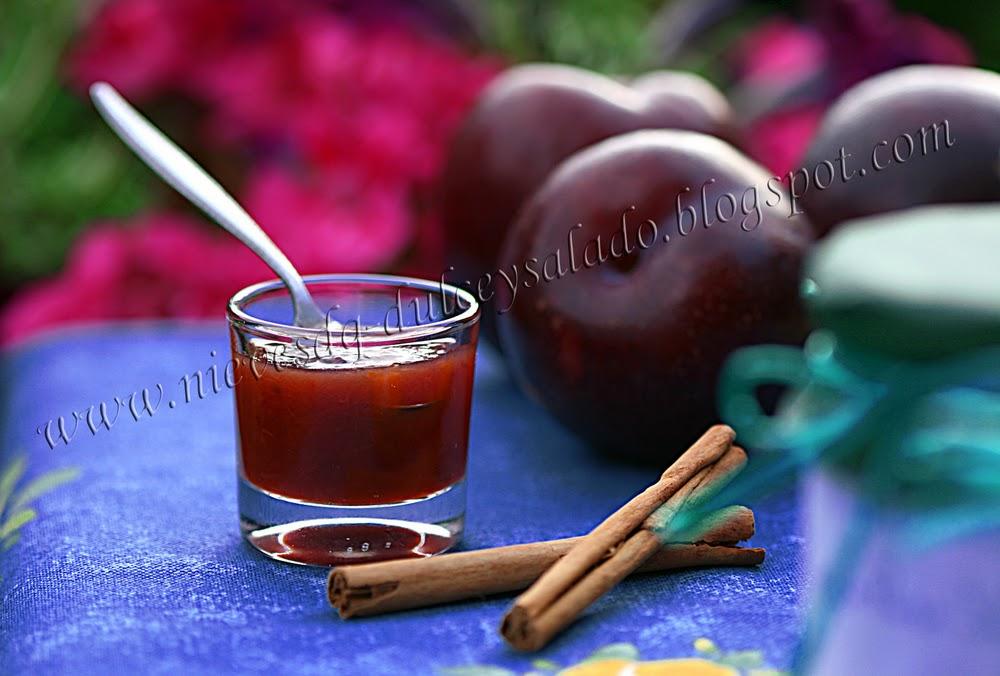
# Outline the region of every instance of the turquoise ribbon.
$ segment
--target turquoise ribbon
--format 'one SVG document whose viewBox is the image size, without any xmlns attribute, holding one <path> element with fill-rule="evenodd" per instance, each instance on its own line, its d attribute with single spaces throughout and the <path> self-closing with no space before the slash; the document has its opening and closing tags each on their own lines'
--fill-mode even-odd
<svg viewBox="0 0 1000 676">
<path fill-rule="evenodd" d="M 838 345 L 831 333 L 819 331 L 810 336 L 803 350 L 782 346 L 757 346 L 733 353 L 721 374 L 719 408 L 723 419 L 736 428 L 740 442 L 756 451 L 746 470 L 712 500 L 685 515 L 674 532 L 698 521 L 710 510 L 728 504 L 750 501 L 795 480 L 802 471 L 820 465 L 837 467 L 856 477 L 861 499 L 812 614 L 796 662 L 796 671 L 807 669 L 850 582 L 853 571 L 862 554 L 879 508 L 892 507 L 910 517 L 902 534 L 909 545 L 930 546 L 967 533 L 1000 526 L 1000 348 L 990 348 L 926 362 L 892 361 Z M 777 415 L 768 416 L 761 407 L 756 390 L 761 386 L 777 384 L 789 387 Z"/>
<path fill-rule="evenodd" d="M 759 346 L 738 351 L 730 358 L 720 378 L 720 413 L 737 430 L 741 443 L 765 455 L 774 455 L 765 468 L 770 482 L 793 478 L 799 471 L 822 463 L 856 471 L 860 488 L 871 499 L 921 513 L 913 534 L 917 539 L 930 542 L 971 529 L 1000 525 L 1000 348 L 991 348 L 928 362 L 891 361 L 839 347 L 831 334 L 821 331 L 812 335 L 803 350 L 781 346 Z M 787 385 L 790 389 L 777 416 L 764 413 L 755 394 L 758 387 L 769 384 Z M 753 481 L 756 456 L 746 472 Z"/>
</svg>

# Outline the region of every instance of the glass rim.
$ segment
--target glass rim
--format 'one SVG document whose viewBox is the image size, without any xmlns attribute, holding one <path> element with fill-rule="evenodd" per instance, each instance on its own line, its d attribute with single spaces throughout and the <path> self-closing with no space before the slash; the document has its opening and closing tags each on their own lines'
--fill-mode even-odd
<svg viewBox="0 0 1000 676">
<path fill-rule="evenodd" d="M 461 313 L 414 326 L 398 327 L 392 332 L 387 331 L 385 323 L 366 327 L 354 327 L 358 336 L 365 337 L 380 335 L 394 342 L 433 337 L 472 325 L 479 318 L 480 304 L 472 293 L 462 288 L 445 282 L 398 275 L 359 273 L 329 273 L 325 274 L 304 275 L 302 279 L 307 288 L 312 284 L 355 284 L 414 289 L 435 293 L 448 293 L 464 300 L 468 305 Z M 329 335 L 329 327 L 320 328 L 304 327 L 268 320 L 249 314 L 244 308 L 262 295 L 272 291 L 282 291 L 290 299 L 291 295 L 284 283 L 278 278 L 255 283 L 238 291 L 227 302 L 227 318 L 231 324 L 237 323 L 278 332 L 287 335 L 311 337 Z M 387 313 L 393 307 L 388 305 Z"/>
</svg>

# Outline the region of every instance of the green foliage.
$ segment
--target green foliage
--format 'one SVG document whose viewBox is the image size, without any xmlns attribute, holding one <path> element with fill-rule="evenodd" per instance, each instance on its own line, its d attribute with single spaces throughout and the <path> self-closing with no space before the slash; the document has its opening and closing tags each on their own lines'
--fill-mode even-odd
<svg viewBox="0 0 1000 676">
<path fill-rule="evenodd" d="M 647 68 L 653 63 L 652 45 L 647 38 L 646 29 L 655 12 L 662 4 L 662 0 L 620 0 L 610 3 L 605 0 L 492 0 L 487 4 L 493 32 L 493 47 L 517 61 L 552 61 L 573 64 L 608 73 L 623 73 L 638 72 Z"/>
<path fill-rule="evenodd" d="M 957 33 L 970 44 L 976 57 L 977 65 L 992 70 L 1000 70 L 1000 42 L 997 38 L 997 34 L 1000 29 L 1000 3 L 992 2 L 943 3 L 938 0 L 896 0 L 897 7 L 902 11 L 921 15 L 932 21 Z"/>
<path fill-rule="evenodd" d="M 129 214 L 146 202 L 148 177 L 106 129 L 83 98 L 69 91 L 62 81 L 62 52 L 76 30 L 81 4 L 72 0 L 7 0 L 0 23 L 0 184 L 3 188 L 3 198 L 0 202 L 0 288 L 50 273 L 58 269 L 71 242 L 86 223 L 96 218 Z"/>
</svg>

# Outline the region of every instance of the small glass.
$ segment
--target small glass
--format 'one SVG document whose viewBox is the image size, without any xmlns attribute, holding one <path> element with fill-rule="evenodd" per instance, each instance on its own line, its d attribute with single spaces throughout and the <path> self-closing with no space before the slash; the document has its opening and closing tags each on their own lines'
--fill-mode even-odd
<svg viewBox="0 0 1000 676">
<path fill-rule="evenodd" d="M 334 274 L 305 277 L 306 284 L 328 319 L 325 329 L 293 326 L 291 298 L 279 281 L 260 283 L 237 292 L 228 305 L 234 371 L 238 448 L 238 496 L 241 530 L 248 542 L 271 558 L 295 563 L 327 566 L 395 558 L 429 556 L 447 550 L 460 539 L 464 525 L 466 460 L 479 314 L 477 300 L 467 291 L 442 283 L 385 275 Z"/>
</svg>

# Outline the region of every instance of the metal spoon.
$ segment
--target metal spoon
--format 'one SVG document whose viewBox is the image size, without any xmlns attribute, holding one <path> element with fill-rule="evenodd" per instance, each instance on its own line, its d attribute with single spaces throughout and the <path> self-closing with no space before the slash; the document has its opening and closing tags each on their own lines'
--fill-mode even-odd
<svg viewBox="0 0 1000 676">
<path fill-rule="evenodd" d="M 91 86 L 90 93 L 96 107 L 108 124 L 127 145 L 151 168 L 169 184 L 252 250 L 275 272 L 289 290 L 293 305 L 295 326 L 311 328 L 327 328 L 327 317 L 312 297 L 299 274 L 288 259 L 244 209 L 200 166 L 137 111 L 110 84 L 99 82 Z M 330 320 L 331 328 L 337 323 Z"/>
</svg>

